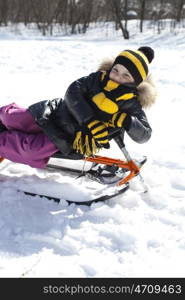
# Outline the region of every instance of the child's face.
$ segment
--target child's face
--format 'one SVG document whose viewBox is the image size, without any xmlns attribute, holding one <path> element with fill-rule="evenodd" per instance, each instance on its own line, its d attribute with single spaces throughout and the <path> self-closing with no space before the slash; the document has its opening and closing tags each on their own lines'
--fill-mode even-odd
<svg viewBox="0 0 185 300">
<path fill-rule="evenodd" d="M 134 81 L 134 79 L 130 73 L 124 66 L 120 64 L 115 64 L 117 65 L 114 65 L 109 75 L 109 78 L 114 81 L 120 84 L 131 83 L 135 82 Z"/>
</svg>

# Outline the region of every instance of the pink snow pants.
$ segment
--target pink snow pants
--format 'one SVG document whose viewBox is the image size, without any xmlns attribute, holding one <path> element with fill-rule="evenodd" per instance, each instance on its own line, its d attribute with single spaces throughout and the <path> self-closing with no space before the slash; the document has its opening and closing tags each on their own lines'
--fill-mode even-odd
<svg viewBox="0 0 185 300">
<path fill-rule="evenodd" d="M 30 112 L 26 109 L 20 107 L 14 103 L 9 104 L 0 108 L 0 120 L 2 123 L 8 130 L 2 131 L 0 134 L 0 156 L 14 162 L 30 165 L 29 166 L 37 168 L 44 168 L 47 164 L 51 156 L 58 151 L 57 147 L 55 146 L 43 132 L 36 123 Z"/>
</svg>

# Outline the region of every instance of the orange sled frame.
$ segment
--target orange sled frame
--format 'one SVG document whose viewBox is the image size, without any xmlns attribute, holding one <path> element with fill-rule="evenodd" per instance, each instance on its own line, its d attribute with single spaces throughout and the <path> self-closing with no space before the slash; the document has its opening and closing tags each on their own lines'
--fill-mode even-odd
<svg viewBox="0 0 185 300">
<path fill-rule="evenodd" d="M 129 170 L 130 171 L 128 175 L 118 181 L 116 185 L 118 186 L 122 186 L 122 185 L 127 183 L 128 182 L 136 176 L 139 175 L 139 178 L 143 186 L 145 191 L 143 192 L 147 192 L 147 186 L 146 186 L 142 177 L 140 173 L 140 170 L 142 166 L 146 161 L 147 160 L 146 157 L 140 165 L 137 165 L 130 155 L 126 149 L 122 139 L 120 136 L 116 136 L 118 137 L 114 138 L 115 141 L 118 145 L 120 149 L 124 155 L 126 160 L 115 159 L 107 157 L 100 156 L 96 156 L 87 158 L 84 159 L 87 161 L 88 161 L 99 164 L 110 165 L 110 166 L 114 165 L 120 168 Z"/>
<path fill-rule="evenodd" d="M 112 166 L 112 165 L 117 166 L 120 168 L 126 169 L 130 170 L 130 173 L 124 178 L 120 180 L 117 184 L 119 186 L 120 186 L 126 183 L 132 179 L 134 177 L 140 173 L 140 169 L 133 160 L 129 160 L 128 162 L 122 160 L 105 157 L 99 156 L 93 156 L 95 157 L 91 157 L 84 159 L 87 161 L 99 164 L 109 165 Z"/>
</svg>

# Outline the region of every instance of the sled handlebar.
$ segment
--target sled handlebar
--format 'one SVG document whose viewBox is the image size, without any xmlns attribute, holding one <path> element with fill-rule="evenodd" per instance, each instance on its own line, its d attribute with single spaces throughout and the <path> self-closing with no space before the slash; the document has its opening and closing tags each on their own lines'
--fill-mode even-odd
<svg viewBox="0 0 185 300">
<path fill-rule="evenodd" d="M 117 143 L 120 148 L 123 148 L 125 146 L 123 141 L 124 139 L 124 134 L 125 130 L 122 128 L 111 128 L 110 132 L 109 130 L 109 134 L 108 136 L 109 140 L 114 139 L 116 143 Z"/>
<path fill-rule="evenodd" d="M 125 148 L 125 145 L 122 137 L 120 136 L 122 135 L 117 135 L 119 136 L 114 137 L 115 142 L 116 142 L 120 149 Z"/>
<path fill-rule="evenodd" d="M 126 149 L 124 141 L 124 134 L 125 130 L 124 129 L 116 128 L 116 129 L 114 128 L 110 133 L 110 139 L 113 138 L 124 155 L 127 161 L 133 161 L 129 153 Z"/>
</svg>

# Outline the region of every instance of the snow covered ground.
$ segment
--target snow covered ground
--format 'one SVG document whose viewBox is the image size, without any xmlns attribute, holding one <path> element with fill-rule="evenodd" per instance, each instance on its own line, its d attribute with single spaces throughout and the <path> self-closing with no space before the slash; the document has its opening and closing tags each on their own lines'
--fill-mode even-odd
<svg viewBox="0 0 185 300">
<path fill-rule="evenodd" d="M 130 40 L 123 40 L 119 32 L 115 33 L 110 29 L 95 28 L 86 35 L 72 36 L 60 36 L 45 38 L 34 32 L 30 33 L 19 26 L 15 31 L 11 28 L 0 28 L 0 74 L 1 106 L 13 102 L 25 107 L 37 101 L 63 96 L 68 85 L 74 80 L 95 70 L 102 58 L 116 55 L 124 49 L 148 45 L 155 49 L 155 58 L 150 68 L 157 83 L 159 92 L 157 103 L 146 113 L 153 129 L 153 135 L 150 141 L 142 146 L 126 138 L 127 148 L 132 156 L 146 155 L 149 160 L 141 172 L 150 191 L 144 195 L 137 178 L 135 179 L 127 193 L 105 203 L 98 203 L 88 207 L 73 205 L 68 206 L 65 201 L 59 204 L 36 197 L 27 196 L 15 191 L 15 187 L 29 185 L 33 189 L 38 188 L 41 180 L 43 188 L 54 192 L 56 183 L 61 183 L 62 188 L 70 197 L 78 190 L 70 189 L 71 178 L 54 172 L 50 173 L 23 165 L 4 161 L 0 166 L 0 277 L 185 277 L 185 164 L 184 119 L 185 103 L 184 99 L 185 83 L 183 74 L 185 69 L 185 39 L 183 30 L 172 33 L 165 31 L 160 35 L 147 31 L 141 35 L 133 32 Z M 114 157 L 122 155 L 113 142 L 110 150 L 101 153 Z"/>
</svg>

